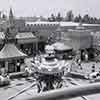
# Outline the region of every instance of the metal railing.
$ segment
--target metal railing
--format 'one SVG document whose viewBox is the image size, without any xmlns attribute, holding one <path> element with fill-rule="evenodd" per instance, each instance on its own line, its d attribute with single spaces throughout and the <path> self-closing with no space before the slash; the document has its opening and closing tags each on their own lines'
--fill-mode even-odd
<svg viewBox="0 0 100 100">
<path fill-rule="evenodd" d="M 90 95 L 100 93 L 100 83 L 93 83 L 91 84 L 90 84 L 82 86 L 77 86 L 69 88 L 68 86 L 68 88 L 64 88 L 50 91 L 45 92 L 37 94 L 34 95 L 33 93 L 33 96 L 29 98 L 30 97 L 26 97 L 26 99 L 22 99 L 21 97 L 21 100 L 64 100 L 62 99 L 66 100 L 64 99 L 69 99 L 82 96 Z"/>
</svg>

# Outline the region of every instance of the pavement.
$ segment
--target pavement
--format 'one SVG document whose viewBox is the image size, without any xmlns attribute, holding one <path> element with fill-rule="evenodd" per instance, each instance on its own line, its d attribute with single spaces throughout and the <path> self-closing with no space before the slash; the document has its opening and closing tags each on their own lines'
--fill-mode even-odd
<svg viewBox="0 0 100 100">
<path fill-rule="evenodd" d="M 3 100 L 9 100 L 7 99 L 13 96 L 17 94 L 15 93 L 18 93 L 24 89 L 28 87 L 32 84 L 32 81 L 26 80 L 25 78 L 21 78 L 19 79 L 15 79 L 11 80 L 11 84 L 7 86 L 1 87 L 0 88 L 0 99 Z M 32 88 L 18 96 L 16 96 L 18 97 L 11 100 L 16 100 L 20 99 L 21 100 L 22 97 L 23 99 L 27 97 L 29 97 L 36 93 L 37 93 L 36 87 L 34 87 Z"/>
</svg>

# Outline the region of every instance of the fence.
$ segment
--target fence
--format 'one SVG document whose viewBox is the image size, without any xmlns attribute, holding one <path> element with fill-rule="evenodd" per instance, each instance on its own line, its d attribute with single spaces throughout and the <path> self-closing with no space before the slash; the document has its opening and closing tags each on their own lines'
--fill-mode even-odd
<svg viewBox="0 0 100 100">
<path fill-rule="evenodd" d="M 65 99 L 63 100 L 68 99 L 82 96 L 95 94 L 100 93 L 100 83 L 93 83 L 91 84 L 90 84 L 82 86 L 77 86 L 70 88 L 65 88 L 54 90 L 41 93 L 34 95 L 33 93 L 33 96 L 29 98 L 23 99 L 20 100 L 61 100 Z"/>
</svg>

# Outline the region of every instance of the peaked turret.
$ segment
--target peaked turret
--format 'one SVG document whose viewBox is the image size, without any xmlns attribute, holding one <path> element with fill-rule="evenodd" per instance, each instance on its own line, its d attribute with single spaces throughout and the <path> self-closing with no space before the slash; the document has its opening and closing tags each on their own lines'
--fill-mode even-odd
<svg viewBox="0 0 100 100">
<path fill-rule="evenodd" d="M 10 26 L 13 26 L 14 24 L 14 18 L 12 8 L 10 8 L 9 17 L 9 22 Z"/>
<path fill-rule="evenodd" d="M 8 26 L 5 32 L 5 37 L 8 43 L 8 40 L 15 39 L 15 37 L 17 33 L 17 31 L 15 25 L 15 21 L 12 10 L 10 7 L 9 17 Z"/>
</svg>

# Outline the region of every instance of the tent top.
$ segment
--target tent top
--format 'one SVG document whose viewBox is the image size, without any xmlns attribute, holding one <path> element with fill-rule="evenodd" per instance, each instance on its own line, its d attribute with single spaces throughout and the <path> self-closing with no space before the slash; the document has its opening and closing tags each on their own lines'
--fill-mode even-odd
<svg viewBox="0 0 100 100">
<path fill-rule="evenodd" d="M 23 39 L 32 38 L 36 38 L 36 36 L 35 36 L 30 32 L 25 32 L 21 33 L 17 33 L 16 38 L 19 39 Z"/>
<path fill-rule="evenodd" d="M 73 48 L 69 46 L 64 44 L 64 43 L 61 42 L 57 42 L 51 45 L 53 46 L 55 50 L 71 50 Z"/>
<path fill-rule="evenodd" d="M 32 38 L 36 38 L 36 36 L 35 36 L 30 32 L 20 32 L 22 33 L 17 33 L 16 38 L 17 39 L 23 39 Z M 5 39 L 5 35 L 4 32 L 0 32 L 0 39 Z"/>
<path fill-rule="evenodd" d="M 17 47 L 13 44 L 8 43 L 10 44 L 5 44 L 5 45 L 1 51 L 0 52 L 0 60 L 4 60 L 13 59 L 15 58 L 16 59 L 27 57 L 27 55 L 23 53 L 19 50 L 18 51 Z"/>
<path fill-rule="evenodd" d="M 54 50 L 54 47 L 51 45 L 46 45 L 45 48 L 45 50 Z"/>
</svg>

